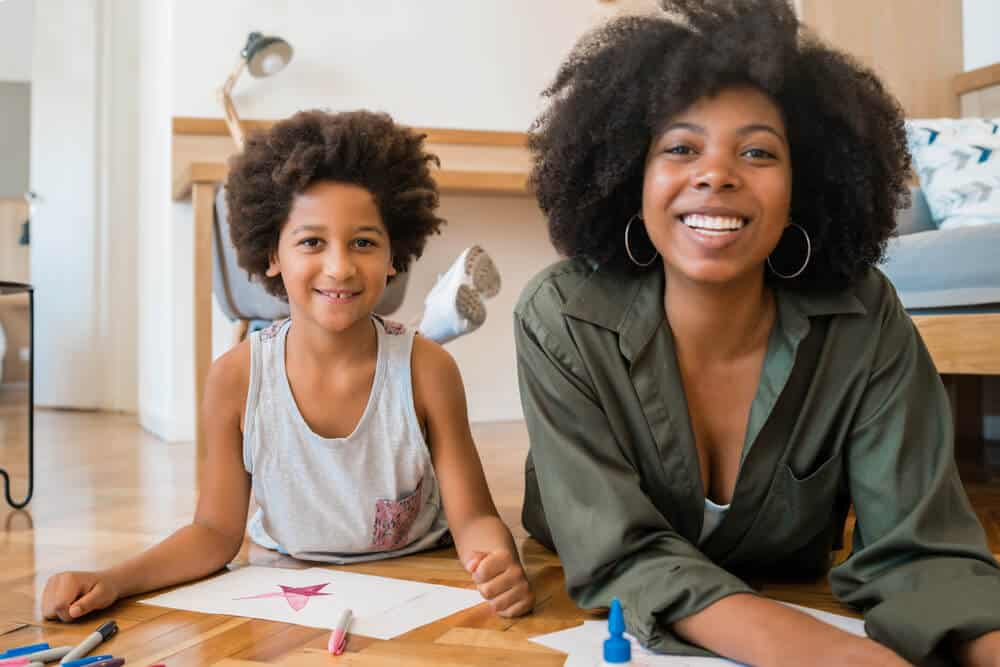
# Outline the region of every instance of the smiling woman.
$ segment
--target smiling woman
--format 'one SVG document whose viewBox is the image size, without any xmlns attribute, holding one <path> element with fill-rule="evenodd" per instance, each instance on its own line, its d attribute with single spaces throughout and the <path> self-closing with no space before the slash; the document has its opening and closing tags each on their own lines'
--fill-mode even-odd
<svg viewBox="0 0 1000 667">
<path fill-rule="evenodd" d="M 793 169 L 781 110 L 762 92 L 749 86 L 723 89 L 716 95 L 700 100 L 678 115 L 652 140 L 645 164 L 642 199 L 643 219 L 649 237 L 662 256 L 665 267 L 671 275 L 693 281 L 722 283 L 758 273 L 788 224 Z"/>
<path fill-rule="evenodd" d="M 663 0 L 663 15 L 617 19 L 578 42 L 547 92 L 551 102 L 533 128 L 534 185 L 556 247 L 569 257 L 529 282 L 514 313 L 520 385 L 531 448 L 526 465 L 524 527 L 562 557 L 570 595 L 583 607 L 603 607 L 620 598 L 630 631 L 650 648 L 670 653 L 719 654 L 753 665 L 930 665 L 959 655 L 968 664 L 991 664 L 1000 654 L 1000 572 L 956 474 L 947 396 L 926 349 L 886 278 L 875 267 L 894 228 L 894 211 L 905 198 L 909 162 L 900 107 L 872 73 L 807 33 L 784 0 Z M 858 639 L 755 595 L 745 577 L 814 576 L 828 572 L 835 596 L 865 612 L 868 639 Z M 831 549 L 842 541 L 848 508 L 856 515 L 852 556 L 831 569 Z"/>
</svg>

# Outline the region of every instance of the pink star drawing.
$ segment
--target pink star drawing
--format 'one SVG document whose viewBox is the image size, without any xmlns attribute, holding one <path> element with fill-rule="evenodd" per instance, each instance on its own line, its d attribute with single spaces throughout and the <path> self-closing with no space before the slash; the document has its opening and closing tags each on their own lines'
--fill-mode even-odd
<svg viewBox="0 0 1000 667">
<path fill-rule="evenodd" d="M 329 584 L 325 583 L 310 586 L 298 587 L 279 585 L 281 592 L 273 592 L 233 599 L 235 600 L 258 599 L 264 598 L 284 597 L 292 609 L 297 612 L 302 610 L 308 602 L 309 598 L 316 596 L 327 596 L 332 594 L 319 591 Z"/>
</svg>

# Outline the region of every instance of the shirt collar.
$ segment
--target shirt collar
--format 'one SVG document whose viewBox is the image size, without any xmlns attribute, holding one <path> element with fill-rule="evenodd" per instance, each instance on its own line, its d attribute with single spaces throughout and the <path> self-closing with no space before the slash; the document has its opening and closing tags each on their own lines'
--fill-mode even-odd
<svg viewBox="0 0 1000 667">
<path fill-rule="evenodd" d="M 606 267 L 597 267 L 580 286 L 562 309 L 564 315 L 618 332 L 621 351 L 629 361 L 633 360 L 651 339 L 664 319 L 663 301 L 664 275 L 662 267 L 637 274 L 631 274 Z M 816 291 L 800 292 L 782 288 L 779 284 L 775 292 L 779 308 L 781 325 L 792 338 L 801 339 L 809 331 L 809 318 L 837 314 L 866 314 L 867 310 L 851 289 L 827 292 Z"/>
</svg>

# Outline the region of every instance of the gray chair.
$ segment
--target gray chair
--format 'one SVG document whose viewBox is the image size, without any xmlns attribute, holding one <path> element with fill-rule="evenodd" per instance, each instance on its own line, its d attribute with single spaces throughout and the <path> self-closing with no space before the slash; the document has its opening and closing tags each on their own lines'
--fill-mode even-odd
<svg viewBox="0 0 1000 667">
<path fill-rule="evenodd" d="M 215 251 L 213 258 L 213 293 L 222 310 L 229 319 L 238 324 L 234 338 L 238 342 L 244 337 L 252 323 L 264 323 L 289 316 L 289 306 L 286 302 L 268 293 L 259 282 L 250 279 L 246 271 L 238 266 L 236 250 L 231 241 L 228 225 L 228 210 L 225 198 L 225 191 L 223 186 L 216 194 L 214 222 Z M 385 316 L 395 312 L 403 302 L 408 278 L 408 273 L 400 273 L 389 285 L 375 310 L 377 314 Z"/>
<path fill-rule="evenodd" d="M 990 333 L 1000 328 L 1000 224 L 940 230 L 934 224 L 922 190 L 913 187 L 911 207 L 898 213 L 898 235 L 889 241 L 886 260 L 881 268 L 894 285 L 902 303 L 920 331 L 935 363 L 943 371 L 956 430 L 956 458 L 977 462 L 980 467 L 989 460 L 988 448 L 983 444 L 984 438 L 995 438 L 987 427 L 985 406 L 998 400 L 988 398 L 1000 392 L 1000 337 Z"/>
<path fill-rule="evenodd" d="M 881 268 L 894 285 L 904 306 L 912 315 L 969 312 L 1000 312 L 1000 224 L 941 230 L 934 225 L 925 197 L 919 188 L 911 188 L 912 205 L 898 213 L 898 235 L 890 240 L 887 250 L 887 259 Z"/>
</svg>

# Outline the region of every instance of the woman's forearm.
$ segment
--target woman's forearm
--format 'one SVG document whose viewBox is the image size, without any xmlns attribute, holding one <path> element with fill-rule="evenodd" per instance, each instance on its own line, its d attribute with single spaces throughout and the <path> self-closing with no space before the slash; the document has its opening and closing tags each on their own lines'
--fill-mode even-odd
<svg viewBox="0 0 1000 667">
<path fill-rule="evenodd" d="M 674 631 L 685 640 L 742 663 L 763 667 L 792 667 L 807 664 L 900 665 L 907 664 L 893 652 L 871 640 L 857 637 L 772 600 L 747 594 L 736 594 L 724 598 L 692 615 L 674 623 Z"/>
</svg>

